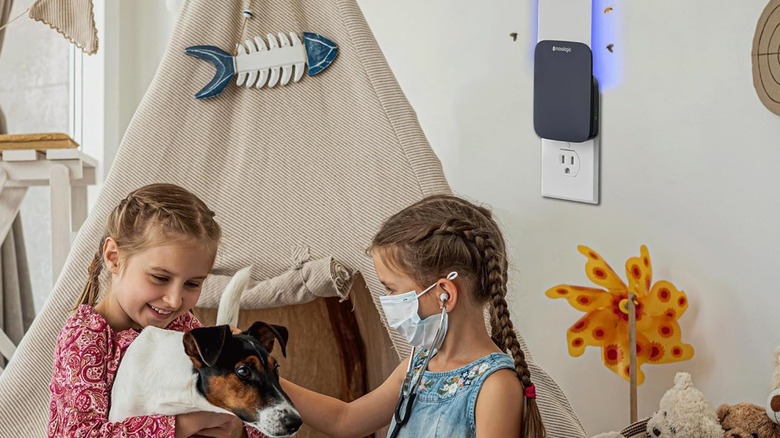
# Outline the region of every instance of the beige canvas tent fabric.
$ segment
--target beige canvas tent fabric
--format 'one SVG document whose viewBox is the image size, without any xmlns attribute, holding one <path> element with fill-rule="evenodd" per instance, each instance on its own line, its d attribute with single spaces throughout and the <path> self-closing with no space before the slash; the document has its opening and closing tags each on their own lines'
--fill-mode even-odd
<svg viewBox="0 0 780 438">
<path fill-rule="evenodd" d="M 85 280 L 86 269 L 97 248 L 106 214 L 132 189 L 150 182 L 175 182 L 200 195 L 215 212 L 225 231 L 214 274 L 205 284 L 204 301 L 223 289 L 233 271 L 252 264 L 254 281 L 272 280 L 292 271 L 297 250 L 305 246 L 312 261 L 332 257 L 357 276 L 350 301 L 341 304 L 352 306 L 366 353 L 368 389 L 375 387 L 410 348 L 380 321 L 378 298 L 383 292 L 364 249 L 382 221 L 391 214 L 428 194 L 450 192 L 439 161 L 427 143 L 412 109 L 400 89 L 354 0 L 323 0 L 315 2 L 255 1 L 254 16 L 241 36 L 242 20 L 239 2 L 187 1 L 159 70 L 128 129 L 99 199 L 80 233 L 50 297 L 0 380 L 0 437 L 44 436 L 48 412 L 48 384 L 54 340 Z M 213 66 L 183 54 L 186 46 L 209 44 L 229 50 L 239 41 L 259 34 L 289 32 L 315 31 L 335 41 L 341 47 L 337 60 L 320 75 L 274 89 L 243 89 L 231 84 L 219 97 L 200 102 L 191 97 L 213 77 Z M 539 404 L 551 437 L 575 438 L 586 435 L 559 386 L 534 363 L 529 364 L 539 395 Z M 337 349 L 327 325 L 310 326 L 324 321 L 307 317 L 327 312 L 334 297 L 303 304 L 291 303 L 285 316 L 274 314 L 271 322 L 292 321 L 290 347 L 311 341 L 325 349 Z M 292 351 L 282 369 L 315 374 L 335 361 L 311 361 L 304 350 L 294 361 Z"/>
</svg>

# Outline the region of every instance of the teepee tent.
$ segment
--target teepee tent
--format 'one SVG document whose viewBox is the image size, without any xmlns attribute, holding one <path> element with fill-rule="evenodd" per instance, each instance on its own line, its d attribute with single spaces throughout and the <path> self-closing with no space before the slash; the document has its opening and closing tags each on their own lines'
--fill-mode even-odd
<svg viewBox="0 0 780 438">
<path fill-rule="evenodd" d="M 256 319 L 286 325 L 291 333 L 287 358 L 281 361 L 283 375 L 312 389 L 349 399 L 375 388 L 410 350 L 408 345 L 384 325 L 377 299 L 384 291 L 364 250 L 383 219 L 428 194 L 450 192 L 440 164 L 421 131 L 414 112 L 403 95 L 354 0 L 326 0 L 315 2 L 255 2 L 253 18 L 245 23 L 240 2 L 186 1 L 158 72 L 133 118 L 95 207 L 80 232 L 51 295 L 0 380 L 0 437 L 43 436 L 47 423 L 52 354 L 56 336 L 85 281 L 86 269 L 98 246 L 107 214 L 129 191 L 150 182 L 173 182 L 198 193 L 216 213 L 225 233 L 213 275 L 206 281 L 198 312 L 205 324 L 211 322 L 218 297 L 234 271 L 252 264 L 254 284 L 243 296 L 241 327 Z M 325 72 L 282 87 L 249 89 L 230 84 L 219 96 L 199 101 L 192 96 L 213 78 L 214 68 L 208 63 L 185 55 L 185 47 L 207 44 L 230 50 L 236 43 L 255 36 L 292 32 L 316 32 L 339 44 L 338 58 Z M 550 437 L 585 437 L 584 431 L 562 391 L 529 355 L 529 366 L 538 391 L 540 408 Z M 82 47 L 90 47 L 91 5 L 89 1 L 39 0 L 37 11 L 49 11 L 50 16 L 36 17 L 60 30 Z M 305 430 L 300 436 L 315 436 Z"/>
</svg>

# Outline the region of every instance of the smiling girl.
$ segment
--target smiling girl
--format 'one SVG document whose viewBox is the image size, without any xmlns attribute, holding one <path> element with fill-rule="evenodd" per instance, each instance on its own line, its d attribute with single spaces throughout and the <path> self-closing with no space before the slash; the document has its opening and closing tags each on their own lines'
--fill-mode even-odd
<svg viewBox="0 0 780 438">
<path fill-rule="evenodd" d="M 199 299 L 202 284 L 213 266 L 221 234 L 213 213 L 197 196 L 178 186 L 167 184 L 151 184 L 131 193 L 109 214 L 104 235 L 89 268 L 89 278 L 77 302 L 74 314 L 67 320 L 58 337 L 54 356 L 48 433 L 49 437 L 229 437 L 262 436 L 253 429 L 246 433 L 240 419 L 232 415 L 208 412 L 197 412 L 173 416 L 154 416 L 132 417 L 120 422 L 108 422 L 112 385 L 120 362 L 127 348 L 143 328 L 149 326 L 183 331 L 202 326 L 190 311 Z M 100 299 L 100 278 L 104 268 L 108 278 L 104 296 Z"/>
</svg>

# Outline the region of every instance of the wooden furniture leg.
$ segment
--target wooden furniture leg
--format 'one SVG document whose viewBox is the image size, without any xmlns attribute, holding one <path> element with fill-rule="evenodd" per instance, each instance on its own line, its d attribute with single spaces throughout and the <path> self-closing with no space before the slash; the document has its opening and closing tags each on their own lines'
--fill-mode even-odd
<svg viewBox="0 0 780 438">
<path fill-rule="evenodd" d="M 71 200 L 71 187 L 70 176 L 68 167 L 62 164 L 56 164 L 51 167 L 50 172 L 50 193 L 51 197 L 50 204 L 51 213 L 52 277 L 52 282 L 56 283 L 69 252 L 71 237 L 71 216 L 70 212 Z"/>
</svg>

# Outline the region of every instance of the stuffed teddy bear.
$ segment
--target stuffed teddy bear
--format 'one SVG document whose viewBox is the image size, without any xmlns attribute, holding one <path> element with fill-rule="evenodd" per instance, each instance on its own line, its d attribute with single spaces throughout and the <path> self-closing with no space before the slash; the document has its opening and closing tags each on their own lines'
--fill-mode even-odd
<svg viewBox="0 0 780 438">
<path fill-rule="evenodd" d="M 721 425 L 725 432 L 724 438 L 780 438 L 780 425 L 775 424 L 767 415 L 763 407 L 750 403 L 739 403 L 734 405 L 723 404 L 717 410 L 717 415 Z"/>
<path fill-rule="evenodd" d="M 778 347 L 775 352 L 775 365 L 773 375 L 773 384 L 772 386 L 773 390 L 769 395 L 766 404 L 765 412 L 775 424 L 780 424 L 780 347 Z"/>
<path fill-rule="evenodd" d="M 689 372 L 678 372 L 674 379 L 675 385 L 666 392 L 660 401 L 659 409 L 648 421 L 646 430 L 649 437 L 665 438 L 669 437 L 684 438 L 723 438 L 724 432 L 718 421 L 715 409 L 705 397 L 703 393 L 694 387 Z"/>
</svg>

